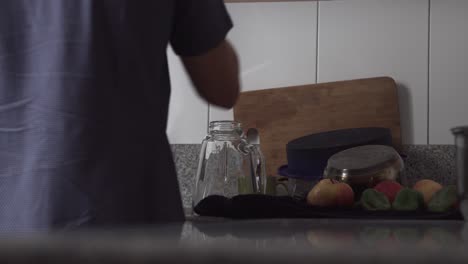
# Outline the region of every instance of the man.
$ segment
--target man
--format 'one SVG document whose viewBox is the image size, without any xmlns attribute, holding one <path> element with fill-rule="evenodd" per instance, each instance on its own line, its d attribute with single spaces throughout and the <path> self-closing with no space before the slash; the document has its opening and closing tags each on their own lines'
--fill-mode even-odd
<svg viewBox="0 0 468 264">
<path fill-rule="evenodd" d="M 2 0 L 0 4 L 0 230 L 7 231 L 43 230 L 66 227 L 134 225 L 183 220 L 183 214 L 175 171 L 165 131 L 170 91 L 166 53 L 169 42 L 180 56 L 200 95 L 210 103 L 227 108 L 233 107 L 239 91 L 238 66 L 236 54 L 224 38 L 232 25 L 222 0 Z"/>
</svg>

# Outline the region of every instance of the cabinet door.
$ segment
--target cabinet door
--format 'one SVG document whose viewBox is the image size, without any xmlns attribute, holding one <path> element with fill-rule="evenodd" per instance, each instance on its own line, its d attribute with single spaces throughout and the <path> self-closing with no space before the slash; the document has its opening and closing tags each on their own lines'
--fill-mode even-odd
<svg viewBox="0 0 468 264">
<path fill-rule="evenodd" d="M 171 81 L 171 95 L 167 131 L 168 137 L 171 144 L 199 144 L 206 135 L 208 119 L 208 106 L 203 100 L 199 98 L 194 89 L 189 78 L 184 69 L 179 57 L 175 55 L 173 51 L 169 48 L 168 53 L 169 66 Z"/>
<path fill-rule="evenodd" d="M 338 1 L 320 2 L 319 7 L 318 82 L 327 82 L 341 80 L 381 76 L 392 76 L 399 85 L 399 95 L 403 143 L 426 144 L 427 142 L 428 60 L 429 0 L 396 0 L 392 1 L 382 0 L 350 0 L 348 1 Z"/>
<path fill-rule="evenodd" d="M 243 91 L 316 83 L 316 54 L 317 2 L 290 2 L 288 3 L 246 3 L 228 4 L 227 6 L 235 25 L 228 37 L 237 50 L 240 60 L 241 67 L 242 89 Z M 214 107 L 210 107 L 210 120 L 233 120 L 233 111 L 227 111 Z"/>
<path fill-rule="evenodd" d="M 429 123 L 429 139 L 431 144 L 453 144 L 454 140 L 450 130 L 453 126 L 468 125 L 468 11 L 468 1 L 462 0 L 432 0 L 431 12 L 430 65 L 430 87 L 429 114 L 430 118 Z"/>
</svg>

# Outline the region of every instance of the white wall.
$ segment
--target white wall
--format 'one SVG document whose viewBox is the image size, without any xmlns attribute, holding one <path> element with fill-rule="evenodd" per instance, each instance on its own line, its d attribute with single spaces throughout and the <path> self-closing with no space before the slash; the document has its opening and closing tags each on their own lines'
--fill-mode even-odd
<svg viewBox="0 0 468 264">
<path fill-rule="evenodd" d="M 235 28 L 230 33 L 228 37 L 236 48 L 240 58 L 242 85 L 242 89 L 245 91 L 314 83 L 316 82 L 316 55 L 317 33 L 317 2 L 289 2 L 272 4 L 258 3 L 248 3 L 228 4 L 228 9 L 235 24 Z M 216 120 L 233 119 L 233 111 L 224 111 L 214 107 L 210 107 L 210 120 Z"/>
<path fill-rule="evenodd" d="M 447 144 L 453 142 L 453 137 L 448 129 L 463 124 L 468 125 L 468 1 L 464 0 L 432 0 L 430 47 L 430 55 L 429 124 L 429 140 L 431 144 Z"/>
<path fill-rule="evenodd" d="M 198 97 L 186 73 L 180 60 L 170 48 L 168 51 L 168 57 L 172 90 L 171 91 L 171 97 L 169 109 L 169 114 L 167 128 L 167 132 L 170 143 L 175 144 L 189 144 L 200 143 L 202 139 L 206 136 L 208 120 L 208 105 Z"/>
<path fill-rule="evenodd" d="M 401 114 L 402 136 L 404 143 L 427 144 L 427 96 L 428 80 L 427 76 L 428 54 L 428 27 L 429 5 L 427 0 L 349 0 L 341 1 L 320 3 L 319 23 L 318 82 L 328 82 L 332 81 L 381 76 L 392 76 L 399 84 L 399 97 Z"/>
<path fill-rule="evenodd" d="M 245 3 L 228 4 L 228 9 L 236 26 L 228 36 L 240 54 L 243 90 L 252 90 L 385 75 L 394 77 L 399 85 L 403 140 L 406 144 L 452 144 L 453 138 L 449 131 L 451 127 L 468 123 L 468 55 L 468 0 L 339 0 L 326 2 Z M 199 143 L 205 134 L 207 122 L 211 120 L 232 119 L 232 112 L 210 107 L 195 96 L 177 58 L 173 54 L 169 57 L 173 85 L 168 130 L 170 140 L 172 144 Z"/>
</svg>

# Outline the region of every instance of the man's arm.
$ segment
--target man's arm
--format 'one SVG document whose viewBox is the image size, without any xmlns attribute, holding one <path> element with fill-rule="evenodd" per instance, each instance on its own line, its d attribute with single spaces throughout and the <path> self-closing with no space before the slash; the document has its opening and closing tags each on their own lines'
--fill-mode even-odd
<svg viewBox="0 0 468 264">
<path fill-rule="evenodd" d="M 225 40 L 219 45 L 201 55 L 195 56 L 190 56 L 182 57 L 183 63 L 190 77 L 200 96 L 212 104 L 225 108 L 232 108 L 237 100 L 239 93 L 239 65 L 237 56 L 232 46 Z"/>
</svg>

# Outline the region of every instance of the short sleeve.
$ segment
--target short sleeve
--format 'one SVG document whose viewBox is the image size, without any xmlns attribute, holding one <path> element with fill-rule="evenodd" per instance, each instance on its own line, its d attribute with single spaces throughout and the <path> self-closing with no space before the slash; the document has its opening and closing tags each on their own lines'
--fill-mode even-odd
<svg viewBox="0 0 468 264">
<path fill-rule="evenodd" d="M 171 38 L 171 44 L 175 52 L 181 56 L 195 56 L 200 55 L 214 48 L 222 42 L 233 25 L 225 6 L 223 0 L 176 0 L 176 7 Z"/>
</svg>

